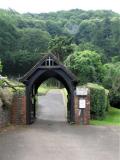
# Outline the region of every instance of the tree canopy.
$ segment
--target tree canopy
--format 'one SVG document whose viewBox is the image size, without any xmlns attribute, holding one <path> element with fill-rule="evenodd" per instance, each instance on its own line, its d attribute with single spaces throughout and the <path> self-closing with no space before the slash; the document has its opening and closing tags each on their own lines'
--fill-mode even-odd
<svg viewBox="0 0 120 160">
<path fill-rule="evenodd" d="M 22 76 L 26 72 L 46 53 L 51 52 L 57 56 L 62 63 L 64 63 L 77 75 L 79 79 L 81 84 L 84 84 L 90 82 L 100 83 L 110 90 L 110 95 L 111 103 L 115 105 L 120 105 L 120 88 L 119 84 L 120 77 L 119 73 L 120 69 L 120 14 L 116 13 L 112 11 L 101 10 L 91 11 L 86 11 L 78 9 L 67 11 L 62 11 L 49 13 L 45 13 L 35 14 L 29 13 L 21 14 L 17 12 L 10 9 L 6 10 L 0 9 L 0 56 L 2 67 L 0 63 L 0 71 L 2 68 L 2 74 L 12 76 Z M 117 104 L 113 103 L 117 101 Z"/>
<path fill-rule="evenodd" d="M 21 14 L 17 12 L 10 9 L 6 10 L 0 9 L 0 57 L 2 61 L 3 65 L 3 74 L 10 73 L 9 67 L 6 68 L 4 64 L 9 61 L 9 64 L 15 68 L 16 68 L 16 63 L 13 63 L 14 55 L 18 54 L 17 56 L 21 58 L 21 53 L 29 52 L 32 60 L 35 52 L 40 54 L 50 51 L 60 56 L 60 60 L 63 61 L 71 54 L 74 52 L 74 49 L 77 49 L 78 51 L 87 50 L 95 51 L 101 55 L 104 63 L 110 62 L 113 56 L 120 56 L 120 15 L 114 12 L 102 10 L 98 11 L 87 11 L 76 9 L 68 11 L 62 11 L 50 13 L 46 13 L 36 14 L 29 13 Z M 30 66 L 28 61 L 26 61 L 25 65 L 29 70 L 28 65 L 31 69 L 32 62 Z M 14 70 L 13 74 L 17 74 L 15 70 Z M 9 57 L 9 60 L 6 58 Z"/>
<path fill-rule="evenodd" d="M 76 53 L 69 55 L 71 56 L 68 56 L 65 62 L 65 63 L 72 71 L 78 75 L 81 84 L 84 84 L 88 82 L 97 82 L 97 83 L 101 82 L 102 78 L 102 64 L 100 55 L 94 51 L 84 50 L 85 51 L 75 52 Z"/>
<path fill-rule="evenodd" d="M 110 100 L 112 105 L 118 107 L 120 107 L 119 105 L 120 103 L 120 61 L 118 62 L 105 64 L 104 67 L 104 74 L 103 83 L 106 88 L 110 90 Z"/>
</svg>

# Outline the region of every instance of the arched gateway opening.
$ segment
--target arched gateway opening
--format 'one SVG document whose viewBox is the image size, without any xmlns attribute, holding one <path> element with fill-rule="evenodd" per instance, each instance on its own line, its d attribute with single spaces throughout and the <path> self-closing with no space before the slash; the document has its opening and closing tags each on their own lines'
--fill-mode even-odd
<svg viewBox="0 0 120 160">
<path fill-rule="evenodd" d="M 54 55 L 51 54 L 47 55 L 41 60 L 27 73 L 19 80 L 24 83 L 26 87 L 26 118 L 27 124 L 30 124 L 34 122 L 36 118 L 36 101 L 35 96 L 37 93 L 38 87 L 45 81 L 50 78 L 55 78 L 63 84 L 67 90 L 68 94 L 67 109 L 67 121 L 70 122 L 74 122 L 75 120 L 74 101 L 74 92 L 78 81 L 74 74 L 69 70 L 65 68 L 65 66 L 60 63 Z"/>
</svg>

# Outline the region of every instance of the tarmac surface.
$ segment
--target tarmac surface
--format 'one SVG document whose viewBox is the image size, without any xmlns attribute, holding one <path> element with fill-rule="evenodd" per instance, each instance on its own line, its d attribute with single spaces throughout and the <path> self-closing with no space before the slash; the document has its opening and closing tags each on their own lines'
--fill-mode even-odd
<svg viewBox="0 0 120 160">
<path fill-rule="evenodd" d="M 38 119 L 34 124 L 27 126 L 17 126 L 7 130 L 0 133 L 0 160 L 120 160 L 120 134 L 119 136 L 120 131 L 120 127 L 110 126 L 94 126 L 88 125 L 90 126 L 69 125 L 64 121 L 59 121 L 60 117 L 56 121 L 54 116 L 54 121 L 50 120 L 42 119 Z M 53 99 L 58 101 L 57 97 L 51 96 L 50 100 L 48 104 L 50 104 Z"/>
<path fill-rule="evenodd" d="M 40 96 L 38 98 L 37 115 L 37 119 L 45 120 L 56 121 L 60 121 L 58 122 L 62 121 L 66 122 L 67 120 L 67 106 L 66 108 L 62 92 L 60 90 L 56 89 L 49 91 L 46 95 Z"/>
</svg>

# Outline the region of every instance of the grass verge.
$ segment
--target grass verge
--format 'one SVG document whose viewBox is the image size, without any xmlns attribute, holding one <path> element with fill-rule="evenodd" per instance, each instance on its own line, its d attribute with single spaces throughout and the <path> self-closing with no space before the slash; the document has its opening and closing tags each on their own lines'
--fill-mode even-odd
<svg viewBox="0 0 120 160">
<path fill-rule="evenodd" d="M 38 89 L 38 94 L 40 95 L 44 95 L 49 91 L 57 88 L 54 87 L 42 86 L 41 85 Z"/>
<path fill-rule="evenodd" d="M 108 112 L 106 113 L 106 117 L 102 120 L 92 120 L 91 119 L 90 124 L 95 125 L 109 125 L 120 126 L 120 109 L 115 108 L 111 107 L 110 107 Z"/>
<path fill-rule="evenodd" d="M 63 96 L 65 106 L 67 106 L 67 100 L 68 102 L 67 95 L 68 94 L 66 89 L 64 88 L 59 90 L 61 91 L 61 92 Z"/>
<path fill-rule="evenodd" d="M 46 94 L 49 90 L 51 88 L 45 87 L 40 87 L 38 88 L 38 92 L 41 96 L 42 95 Z"/>
</svg>

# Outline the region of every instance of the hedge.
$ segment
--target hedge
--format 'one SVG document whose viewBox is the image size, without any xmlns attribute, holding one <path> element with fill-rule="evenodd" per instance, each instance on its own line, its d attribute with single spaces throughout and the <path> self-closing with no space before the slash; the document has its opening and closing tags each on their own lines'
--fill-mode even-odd
<svg viewBox="0 0 120 160">
<path fill-rule="evenodd" d="M 109 96 L 109 91 L 107 90 L 102 86 L 97 84 L 89 83 L 88 82 L 87 86 L 90 90 L 90 94 L 91 106 L 91 119 L 103 119 L 105 116 L 106 111 L 108 110 L 109 105 L 109 101 L 108 94 Z"/>
</svg>

